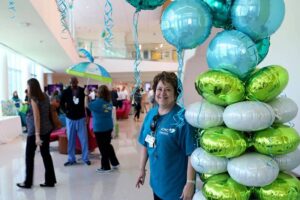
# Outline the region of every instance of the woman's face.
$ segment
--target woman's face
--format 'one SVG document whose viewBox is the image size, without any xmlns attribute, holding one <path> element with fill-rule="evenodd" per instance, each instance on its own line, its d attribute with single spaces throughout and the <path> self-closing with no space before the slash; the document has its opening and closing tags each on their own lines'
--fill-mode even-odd
<svg viewBox="0 0 300 200">
<path fill-rule="evenodd" d="M 168 108 L 173 106 L 176 100 L 175 93 L 173 86 L 169 83 L 167 82 L 163 83 L 162 81 L 159 81 L 157 86 L 156 89 L 155 95 L 155 99 L 159 106 Z"/>
</svg>

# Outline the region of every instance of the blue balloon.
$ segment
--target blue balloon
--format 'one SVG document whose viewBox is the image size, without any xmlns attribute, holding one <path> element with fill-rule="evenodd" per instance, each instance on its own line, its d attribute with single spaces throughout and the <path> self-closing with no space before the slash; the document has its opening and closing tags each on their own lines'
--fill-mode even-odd
<svg viewBox="0 0 300 200">
<path fill-rule="evenodd" d="M 203 2 L 199 0 L 187 0 L 183 1 L 175 1 L 170 4 L 165 10 L 162 15 L 161 22 L 161 27 L 162 33 L 164 37 L 168 42 L 174 46 L 179 49 L 190 49 L 194 48 L 202 43 L 206 40 L 210 33 L 212 26 L 212 16 L 209 7 Z"/>
<path fill-rule="evenodd" d="M 255 68 L 257 64 L 258 60 L 258 52 L 254 42 L 246 35 L 240 31 L 233 30 L 229 31 L 224 31 L 217 34 L 215 38 L 211 41 L 207 50 L 207 61 L 210 69 L 225 71 L 227 71 L 237 76 L 241 79 L 245 79 Z"/>
<path fill-rule="evenodd" d="M 232 22 L 235 28 L 251 37 L 255 41 L 268 37 L 276 31 L 280 26 L 284 18 L 285 12 L 285 7 L 284 0 L 235 0 L 231 12 Z"/>
</svg>

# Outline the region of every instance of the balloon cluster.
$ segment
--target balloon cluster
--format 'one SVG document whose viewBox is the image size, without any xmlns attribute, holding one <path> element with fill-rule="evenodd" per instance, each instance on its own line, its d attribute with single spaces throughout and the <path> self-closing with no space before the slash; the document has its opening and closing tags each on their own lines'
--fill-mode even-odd
<svg viewBox="0 0 300 200">
<path fill-rule="evenodd" d="M 197 91 L 204 99 L 200 102 L 194 103 L 188 106 L 185 113 L 186 120 L 193 126 L 199 129 L 198 134 L 198 148 L 191 154 L 191 163 L 195 170 L 200 173 L 204 184 L 202 190 L 195 194 L 193 200 L 216 199 L 261 199 L 265 200 L 278 199 L 284 199 L 295 200 L 300 199 L 300 181 L 288 172 L 300 165 L 300 159 L 298 146 L 300 142 L 300 137 L 296 130 L 287 124 L 296 117 L 298 110 L 296 103 L 290 98 L 279 96 L 288 84 L 288 72 L 283 66 L 272 65 L 257 69 L 256 67 L 267 55 L 270 44 L 270 37 L 280 26 L 283 20 L 285 12 L 284 0 L 222 0 L 198 0 L 201 4 L 205 2 L 212 17 L 212 24 L 216 27 L 225 29 L 214 37 L 209 45 L 207 52 L 207 62 L 209 66 L 209 70 L 199 75 L 195 81 L 195 87 Z M 185 15 L 181 17 L 171 17 L 165 27 L 174 31 L 165 32 L 168 36 L 168 41 L 178 47 L 185 48 L 184 44 L 190 44 L 191 48 L 197 43 L 187 42 L 192 36 L 187 39 L 187 32 L 194 29 L 188 28 L 182 31 L 176 20 L 172 21 L 171 19 L 183 19 Z M 179 8 L 178 12 L 172 12 L 173 16 L 180 13 Z M 185 1 L 178 1 L 183 5 Z"/>
</svg>

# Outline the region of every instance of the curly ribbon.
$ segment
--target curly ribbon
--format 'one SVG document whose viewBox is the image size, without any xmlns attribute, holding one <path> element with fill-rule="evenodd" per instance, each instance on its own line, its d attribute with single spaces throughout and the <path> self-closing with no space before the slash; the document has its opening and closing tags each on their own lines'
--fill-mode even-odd
<svg viewBox="0 0 300 200">
<path fill-rule="evenodd" d="M 111 0 L 106 0 L 105 7 L 104 6 L 104 11 L 105 15 L 104 16 L 104 25 L 105 23 L 104 31 L 102 33 L 102 37 L 104 38 L 104 42 L 105 48 L 106 49 L 110 48 L 112 45 L 112 41 L 113 37 L 112 30 L 114 23 L 113 25 L 112 14 L 112 5 L 110 1 Z"/>
<path fill-rule="evenodd" d="M 134 64 L 134 72 L 135 86 L 132 92 L 132 95 L 134 95 L 136 91 L 140 86 L 141 83 L 140 74 L 139 66 L 141 62 L 141 57 L 139 45 L 138 38 L 138 22 L 139 14 L 140 10 L 136 10 L 133 17 L 133 24 L 134 44 L 136 52 L 136 56 Z"/>
<path fill-rule="evenodd" d="M 178 112 L 174 117 L 175 120 L 178 127 L 180 127 L 184 125 L 184 110 L 185 112 L 183 97 L 183 87 L 182 83 L 183 79 L 183 63 L 184 51 L 181 49 L 177 49 L 178 63 L 179 64 L 178 69 L 178 82 L 177 93 L 178 91 L 177 103 L 181 108 Z"/>
<path fill-rule="evenodd" d="M 94 61 L 94 59 L 90 52 L 82 48 L 83 49 L 79 49 L 79 53 L 82 53 L 89 61 L 93 63 Z"/>
<path fill-rule="evenodd" d="M 15 1 L 13 0 L 8 0 L 8 8 L 11 12 L 12 15 L 11 16 L 12 19 L 16 18 L 15 17 L 16 10 L 15 5 Z"/>
<path fill-rule="evenodd" d="M 68 10 L 68 6 L 66 4 L 65 0 L 57 0 L 57 3 L 58 9 L 61 15 L 61 23 L 63 27 L 63 31 L 62 29 L 61 33 L 64 34 L 68 31 L 69 31 L 69 29 L 66 19 Z M 61 37 L 64 38 L 65 40 L 65 37 Z"/>
</svg>

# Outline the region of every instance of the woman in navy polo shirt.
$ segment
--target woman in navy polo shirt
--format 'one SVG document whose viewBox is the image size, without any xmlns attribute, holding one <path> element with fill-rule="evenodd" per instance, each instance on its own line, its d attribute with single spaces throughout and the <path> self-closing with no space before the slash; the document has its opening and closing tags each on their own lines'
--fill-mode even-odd
<svg viewBox="0 0 300 200">
<path fill-rule="evenodd" d="M 176 103 L 176 99 L 178 95 L 177 86 L 177 77 L 175 73 L 163 72 L 155 76 L 153 83 L 154 94 L 157 105 L 148 112 L 140 132 L 139 141 L 142 145 L 140 168 L 140 172 L 135 186 L 139 188 L 139 187 L 144 184 L 146 173 L 146 164 L 149 158 L 150 166 L 150 184 L 153 190 L 154 196 L 154 200 L 173 200 L 182 199 L 186 200 L 191 199 L 194 193 L 195 181 L 195 172 L 192 167 L 190 161 L 190 155 L 196 147 L 196 142 L 193 133 L 193 129 L 185 120 L 182 126 L 178 125 L 178 123 L 173 117 L 177 115 L 181 108 Z"/>
</svg>

